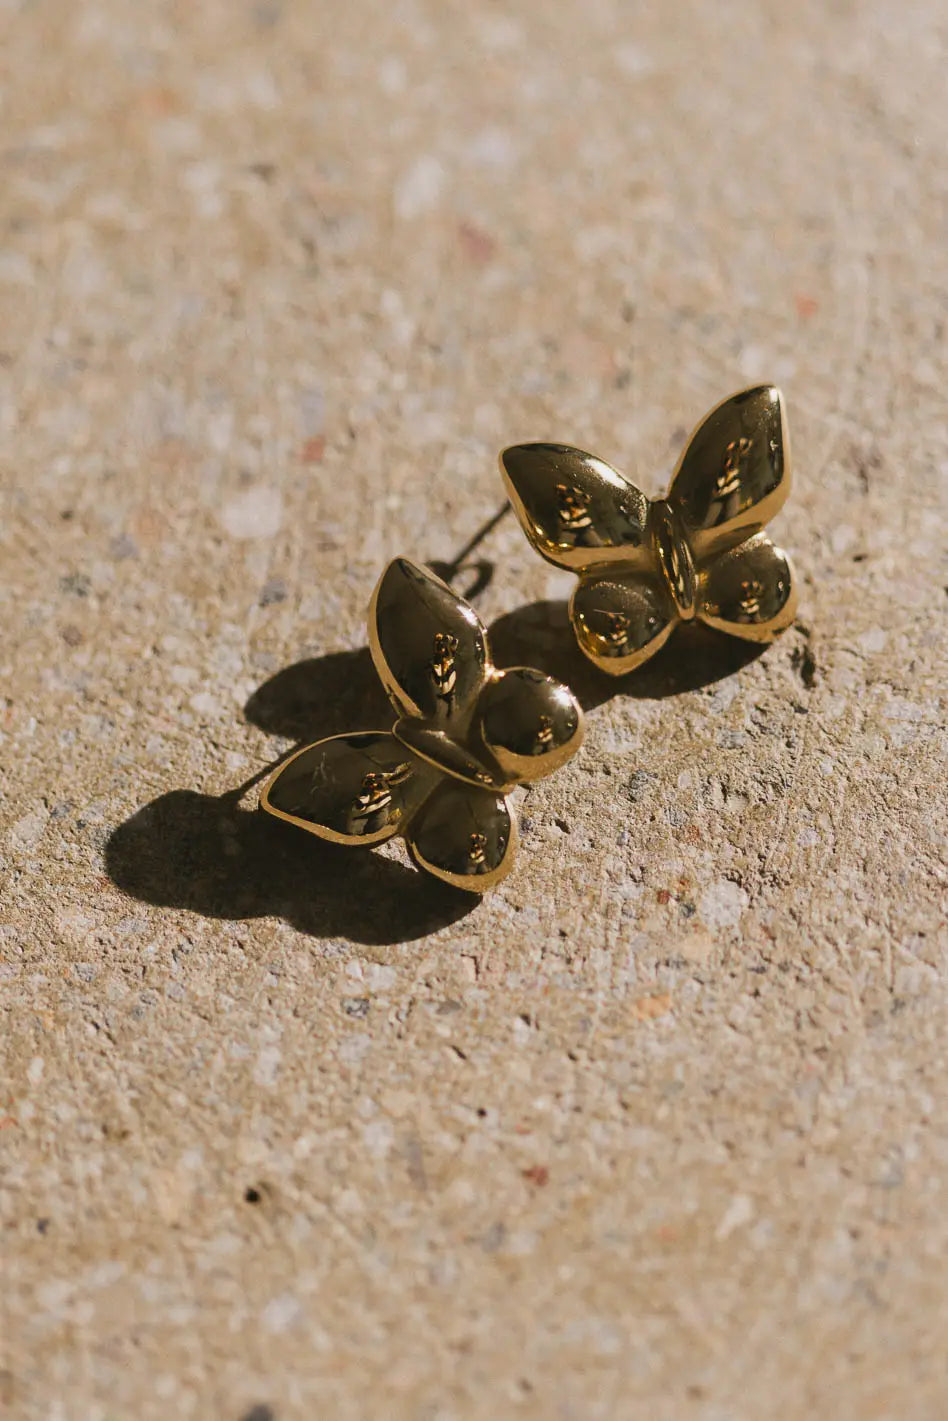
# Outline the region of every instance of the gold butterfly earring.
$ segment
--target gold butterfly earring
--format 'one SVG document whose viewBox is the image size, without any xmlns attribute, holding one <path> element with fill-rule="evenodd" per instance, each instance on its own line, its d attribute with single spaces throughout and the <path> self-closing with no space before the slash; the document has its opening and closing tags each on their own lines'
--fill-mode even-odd
<svg viewBox="0 0 948 1421">
<path fill-rule="evenodd" d="M 797 600 L 795 578 L 790 558 L 761 531 L 787 499 L 790 485 L 790 456 L 783 397 L 774 386 L 759 386 L 735 394 L 714 408 L 696 428 L 679 462 L 666 497 L 652 502 L 605 461 L 573 447 L 544 443 L 523 444 L 504 449 L 499 461 L 509 496 L 530 544 L 549 562 L 580 575 L 570 603 L 570 617 L 580 648 L 600 669 L 617 676 L 640 666 L 663 645 L 678 622 L 697 618 L 722 631 L 753 642 L 769 642 L 794 621 Z"/>
<path fill-rule="evenodd" d="M 346 845 L 374 845 L 401 834 L 416 864 L 458 888 L 482 893 L 504 878 L 514 863 L 518 825 L 507 795 L 515 785 L 547 776 L 574 755 L 583 738 L 583 713 L 569 687 L 527 666 L 497 671 L 492 662 L 486 628 L 472 607 L 429 570 L 398 557 L 379 579 L 368 611 L 369 645 L 375 666 L 398 718 L 391 730 L 336 735 L 300 750 L 276 770 L 261 795 L 261 808 L 326 840 Z"/>
</svg>

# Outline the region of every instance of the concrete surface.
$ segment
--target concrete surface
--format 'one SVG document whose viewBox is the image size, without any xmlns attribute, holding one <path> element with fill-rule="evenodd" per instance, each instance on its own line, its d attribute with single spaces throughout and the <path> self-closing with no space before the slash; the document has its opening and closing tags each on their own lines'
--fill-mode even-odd
<svg viewBox="0 0 948 1421">
<path fill-rule="evenodd" d="M 0 1414 L 37 1421 L 553 1418 L 939 1420 L 948 1412 L 948 964 L 945 923 L 946 120 L 946 12 L 937 2 L 686 3 L 228 0 L 0 0 L 0 440 L 2 444 L 2 765 Z M 568 769 L 528 794 L 519 869 L 482 905 L 426 883 L 398 857 L 329 850 L 259 818 L 237 789 L 297 739 L 385 721 L 364 645 L 364 606 L 389 556 L 448 561 L 499 503 L 496 450 L 515 439 L 546 438 L 588 446 L 659 491 L 689 427 L 721 395 L 760 378 L 783 384 L 794 438 L 796 490 L 775 528 L 803 572 L 800 624 L 757 658 L 715 638 L 684 637 L 628 684 L 602 684 L 561 636 L 565 580 L 531 556 L 511 518 L 498 525 L 466 572 L 503 656 L 558 668 L 590 708 L 586 748 Z"/>
</svg>

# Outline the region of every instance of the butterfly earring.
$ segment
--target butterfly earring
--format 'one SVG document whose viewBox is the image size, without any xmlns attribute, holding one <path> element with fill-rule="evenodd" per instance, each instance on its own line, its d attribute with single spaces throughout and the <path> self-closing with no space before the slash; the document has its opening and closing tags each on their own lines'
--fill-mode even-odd
<svg viewBox="0 0 948 1421">
<path fill-rule="evenodd" d="M 796 608 L 795 576 L 789 557 L 761 531 L 787 499 L 790 485 L 789 445 L 782 394 L 774 386 L 760 386 L 735 394 L 712 410 L 696 428 L 679 462 L 666 498 L 652 502 L 603 460 L 573 447 L 543 443 L 516 445 L 500 454 L 501 469 L 511 501 L 530 543 L 547 561 L 580 575 L 570 603 L 570 617 L 580 648 L 600 669 L 617 676 L 640 666 L 663 645 L 678 622 L 697 618 L 718 629 L 749 641 L 768 642 L 792 623 Z"/>
<path fill-rule="evenodd" d="M 517 844 L 516 817 L 506 796 L 514 786 L 549 774 L 573 756 L 583 738 L 583 712 L 568 687 L 532 668 L 494 669 L 486 629 L 473 608 L 430 571 L 400 557 L 391 563 L 378 582 L 368 611 L 369 641 L 373 662 L 398 718 L 391 731 L 369 731 L 333 736 L 300 750 L 276 770 L 261 795 L 262 809 L 338 845 L 375 845 L 400 833 L 417 865 L 457 887 L 481 894 L 504 878 L 512 866 Z"/>
</svg>

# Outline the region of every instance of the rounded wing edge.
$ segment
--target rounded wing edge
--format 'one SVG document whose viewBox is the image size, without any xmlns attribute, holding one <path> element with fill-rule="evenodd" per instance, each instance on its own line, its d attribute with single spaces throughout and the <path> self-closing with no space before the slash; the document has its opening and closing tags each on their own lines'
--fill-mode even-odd
<svg viewBox="0 0 948 1421">
<path fill-rule="evenodd" d="M 685 446 L 671 482 L 667 500 L 680 516 L 697 562 L 723 552 L 760 531 L 781 509 L 791 490 L 791 454 L 785 399 L 778 385 L 764 384 L 741 390 L 719 402 L 697 424 Z"/>
<path fill-rule="evenodd" d="M 592 663 L 609 675 L 617 677 L 637 669 L 655 654 L 668 639 L 679 619 L 664 586 L 656 575 L 626 573 L 611 577 L 607 574 L 581 580 L 574 591 L 570 603 L 570 617 L 579 647 Z"/>
<path fill-rule="evenodd" d="M 749 641 L 768 644 L 795 621 L 798 602 L 798 579 L 790 557 L 765 534 L 759 534 L 707 564 L 699 576 L 698 613 L 700 619 L 716 629 Z"/>
<path fill-rule="evenodd" d="M 515 666 L 497 672 L 482 694 L 478 705 L 476 727 L 487 750 L 509 782 L 530 782 L 550 775 L 567 762 L 579 749 L 584 739 L 585 725 L 582 707 L 571 689 L 562 682 L 531 667 Z"/>
<path fill-rule="evenodd" d="M 437 787 L 412 823 L 406 836 L 410 854 L 416 864 L 437 878 L 457 888 L 480 895 L 497 885 L 508 875 L 514 864 L 519 838 L 516 818 L 506 796 L 453 781 L 446 781 Z"/>
<path fill-rule="evenodd" d="M 647 531 L 649 500 L 617 470 L 599 457 L 572 446 L 539 442 L 509 446 L 499 454 L 499 466 L 508 496 L 530 545 L 552 565 L 576 572 L 601 564 L 621 562 L 631 566 L 646 565 L 651 555 Z"/>
<path fill-rule="evenodd" d="M 479 694 L 493 670 L 486 629 L 473 607 L 429 569 L 402 557 L 394 559 L 383 572 L 373 592 L 368 611 L 368 637 L 372 659 L 389 699 L 399 714 L 423 718 L 440 727 L 450 722 L 456 731 L 468 722 Z"/>
<path fill-rule="evenodd" d="M 353 846 L 372 846 L 404 832 L 438 780 L 438 773 L 388 732 L 368 731 L 330 737 L 300 749 L 277 767 L 264 787 L 259 802 L 261 810 L 332 843 Z"/>
</svg>

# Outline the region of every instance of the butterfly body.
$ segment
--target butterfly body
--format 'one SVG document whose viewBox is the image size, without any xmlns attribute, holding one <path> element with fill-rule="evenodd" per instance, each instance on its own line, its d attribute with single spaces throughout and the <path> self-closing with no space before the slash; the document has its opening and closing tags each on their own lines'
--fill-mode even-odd
<svg viewBox="0 0 948 1421">
<path fill-rule="evenodd" d="M 370 731 L 332 737 L 299 750 L 275 772 L 260 798 L 262 809 L 330 841 L 343 844 L 378 844 L 398 833 L 404 836 L 415 861 L 439 879 L 481 893 L 504 877 L 512 866 L 517 840 L 516 820 L 506 795 L 514 785 L 546 775 L 571 756 L 581 743 L 583 731 L 581 708 L 565 686 L 527 667 L 496 670 L 491 660 L 486 631 L 475 611 L 436 576 L 402 558 L 388 567 L 374 592 L 369 615 L 370 646 L 374 662 L 398 717 L 390 731 Z"/>
<path fill-rule="evenodd" d="M 793 621 L 797 602 L 791 560 L 762 531 L 787 498 L 790 476 L 789 447 L 782 396 L 774 386 L 758 386 L 723 401 L 697 427 L 680 460 L 666 498 L 651 501 L 598 456 L 560 444 L 515 445 L 501 454 L 501 468 L 513 506 L 532 545 L 550 562 L 580 575 L 569 607 L 579 646 L 602 670 L 618 675 L 635 668 L 656 652 L 679 622 L 698 618 L 719 629 L 750 640 L 769 641 Z"/>
<path fill-rule="evenodd" d="M 665 581 L 668 592 L 674 602 L 678 616 L 683 620 L 692 620 L 697 613 L 697 573 L 689 545 L 676 510 L 665 500 L 658 500 L 652 504 L 650 512 L 652 539 L 656 561 Z"/>
<path fill-rule="evenodd" d="M 408 717 L 397 720 L 391 732 L 400 742 L 443 774 L 478 787 L 491 788 L 503 791 L 510 787 L 496 768 L 491 767 L 471 749 L 445 732 L 415 718 Z"/>
</svg>

